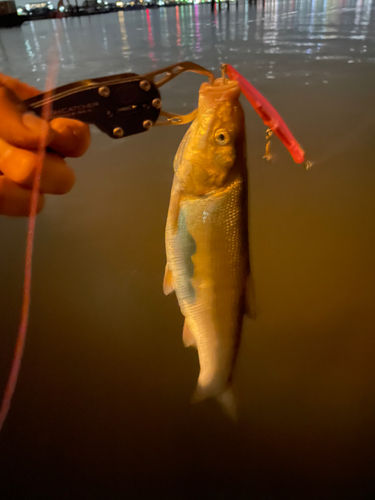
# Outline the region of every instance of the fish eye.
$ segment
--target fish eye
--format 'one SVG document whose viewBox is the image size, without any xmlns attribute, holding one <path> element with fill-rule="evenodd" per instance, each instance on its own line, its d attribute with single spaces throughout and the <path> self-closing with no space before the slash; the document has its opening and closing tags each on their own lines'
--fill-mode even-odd
<svg viewBox="0 0 375 500">
<path fill-rule="evenodd" d="M 215 133 L 215 140 L 218 144 L 222 146 L 228 144 L 228 143 L 230 139 L 229 135 L 227 131 L 223 129 L 218 129 Z"/>
</svg>

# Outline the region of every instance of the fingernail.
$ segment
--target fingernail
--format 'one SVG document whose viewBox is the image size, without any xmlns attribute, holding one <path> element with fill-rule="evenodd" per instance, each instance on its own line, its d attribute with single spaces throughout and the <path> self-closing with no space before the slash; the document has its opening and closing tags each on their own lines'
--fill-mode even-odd
<svg viewBox="0 0 375 500">
<path fill-rule="evenodd" d="M 69 135 L 72 137 L 76 137 L 76 133 L 74 128 L 68 125 L 66 125 L 62 128 L 61 132 L 62 134 Z"/>
<path fill-rule="evenodd" d="M 28 129 L 35 134 L 39 135 L 43 130 L 45 126 L 45 124 L 44 120 L 43 120 L 32 113 L 25 113 L 22 118 L 23 123 L 27 129 Z"/>
</svg>

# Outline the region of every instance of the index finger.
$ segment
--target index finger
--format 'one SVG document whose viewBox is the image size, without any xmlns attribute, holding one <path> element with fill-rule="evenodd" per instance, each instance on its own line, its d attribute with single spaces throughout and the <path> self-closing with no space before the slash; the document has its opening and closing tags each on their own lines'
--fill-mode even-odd
<svg viewBox="0 0 375 500">
<path fill-rule="evenodd" d="M 13 146 L 29 149 L 37 149 L 39 145 L 40 139 L 44 133 L 48 131 L 47 144 L 53 139 L 54 132 L 44 120 L 31 113 L 27 113 L 24 104 L 10 88 L 4 85 L 0 84 L 0 137 Z"/>
<path fill-rule="evenodd" d="M 50 122 L 50 128 L 56 132 L 55 135 L 49 144 L 49 147 L 59 154 L 64 157 L 79 157 L 83 155 L 89 147 L 90 141 L 90 130 L 88 125 L 76 120 L 64 118 L 56 118 Z"/>
<path fill-rule="evenodd" d="M 31 86 L 16 79 L 0 73 L 0 86 L 3 85 L 7 87 L 13 91 L 20 100 L 24 100 L 35 96 L 41 93 L 39 90 Z"/>
</svg>

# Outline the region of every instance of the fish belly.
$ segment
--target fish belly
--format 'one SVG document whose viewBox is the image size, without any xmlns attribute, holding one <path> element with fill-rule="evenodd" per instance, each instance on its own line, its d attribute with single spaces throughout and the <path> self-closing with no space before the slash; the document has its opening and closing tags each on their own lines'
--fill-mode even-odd
<svg viewBox="0 0 375 500">
<path fill-rule="evenodd" d="M 174 225 L 168 217 L 166 234 L 167 262 L 173 277 L 174 286 L 181 311 L 185 317 L 186 325 L 194 338 L 198 350 L 200 369 L 198 388 L 205 392 L 205 397 L 219 395 L 230 383 L 239 341 L 244 311 L 245 291 L 248 268 L 247 223 L 247 215 L 244 203 L 244 186 L 241 178 L 237 178 L 228 185 L 205 196 L 195 197 L 182 194 L 179 201 L 178 224 Z"/>
</svg>

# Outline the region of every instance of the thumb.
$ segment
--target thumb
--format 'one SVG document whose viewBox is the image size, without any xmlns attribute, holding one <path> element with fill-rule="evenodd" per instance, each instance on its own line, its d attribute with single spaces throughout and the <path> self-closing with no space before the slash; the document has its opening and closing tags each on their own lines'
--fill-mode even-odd
<svg viewBox="0 0 375 500">
<path fill-rule="evenodd" d="M 18 99 L 14 92 L 4 85 L 0 84 L 0 137 L 10 144 L 17 147 L 34 150 L 38 148 L 39 142 L 42 134 L 46 132 L 46 125 L 48 130 L 47 145 L 51 141 L 54 135 L 54 131 L 46 123 L 43 119 L 27 111 L 22 101 Z"/>
</svg>

